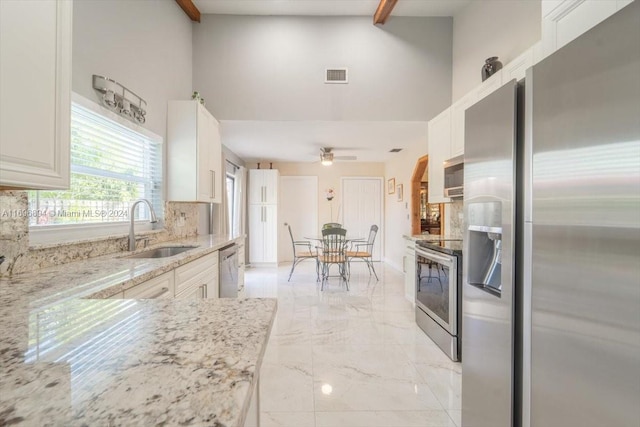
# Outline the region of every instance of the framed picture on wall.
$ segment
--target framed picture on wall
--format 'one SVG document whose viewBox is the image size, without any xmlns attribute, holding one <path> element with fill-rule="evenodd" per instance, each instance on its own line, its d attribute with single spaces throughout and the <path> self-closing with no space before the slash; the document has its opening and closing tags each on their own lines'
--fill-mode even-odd
<svg viewBox="0 0 640 427">
<path fill-rule="evenodd" d="M 395 178 L 392 178 L 388 180 L 388 194 L 394 194 L 395 190 Z"/>
<path fill-rule="evenodd" d="M 401 202 L 403 199 L 403 186 L 402 184 L 398 184 L 396 187 L 397 201 Z"/>
</svg>

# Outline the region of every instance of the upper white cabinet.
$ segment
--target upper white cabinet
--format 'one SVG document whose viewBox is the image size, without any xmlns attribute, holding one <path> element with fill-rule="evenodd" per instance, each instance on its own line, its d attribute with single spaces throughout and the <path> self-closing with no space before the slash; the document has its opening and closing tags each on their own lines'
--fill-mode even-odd
<svg viewBox="0 0 640 427">
<path fill-rule="evenodd" d="M 428 150 L 429 158 L 428 175 L 429 179 L 428 184 L 428 198 L 429 203 L 444 203 L 451 200 L 444 196 L 444 173 L 443 166 L 445 161 L 451 157 L 451 109 L 449 108 L 428 122 Z"/>
<path fill-rule="evenodd" d="M 31 1 L 1 0 L 0 8 L 0 187 L 12 187 L 30 189 L 65 189 L 69 187 L 70 165 L 70 105 L 71 83 L 72 15 L 73 4 L 71 0 Z"/>
<path fill-rule="evenodd" d="M 576 38 L 619 10 L 631 3 L 631 0 L 544 0 L 542 4 L 542 35 L 543 49 L 545 56 L 549 55 Z"/>
<path fill-rule="evenodd" d="M 465 110 L 469 107 L 477 102 L 478 98 L 478 93 L 474 90 L 464 96 L 451 106 L 451 152 L 449 158 L 464 154 L 464 138 Z"/>
<path fill-rule="evenodd" d="M 249 204 L 278 204 L 278 195 L 279 175 L 278 170 L 268 169 L 249 169 Z"/>
<path fill-rule="evenodd" d="M 168 200 L 175 201 L 190 201 L 222 203 L 222 184 L 225 179 L 221 159 L 221 143 L 219 125 L 216 119 L 198 101 L 170 101 L 168 107 L 167 140 L 168 140 L 167 155 L 168 175 L 167 180 Z"/>
</svg>

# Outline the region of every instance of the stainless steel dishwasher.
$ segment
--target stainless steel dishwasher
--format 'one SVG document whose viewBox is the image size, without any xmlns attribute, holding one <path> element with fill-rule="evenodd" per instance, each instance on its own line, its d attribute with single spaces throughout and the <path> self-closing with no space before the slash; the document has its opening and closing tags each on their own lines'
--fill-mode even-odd
<svg viewBox="0 0 640 427">
<path fill-rule="evenodd" d="M 232 244 L 219 250 L 219 298 L 238 298 L 238 250 L 236 245 Z"/>
</svg>

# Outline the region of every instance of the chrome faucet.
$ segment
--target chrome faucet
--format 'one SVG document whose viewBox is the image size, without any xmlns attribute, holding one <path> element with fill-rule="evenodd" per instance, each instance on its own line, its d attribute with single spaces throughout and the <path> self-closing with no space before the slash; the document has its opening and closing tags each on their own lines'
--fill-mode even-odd
<svg viewBox="0 0 640 427">
<path fill-rule="evenodd" d="M 145 199 L 140 199 L 135 201 L 131 207 L 130 212 L 130 218 L 129 241 L 129 250 L 133 252 L 136 248 L 136 242 L 134 230 L 134 214 L 136 206 L 140 203 L 143 202 L 147 204 L 150 210 L 151 220 L 150 218 L 150 223 L 157 223 L 157 218 L 155 212 L 149 200 Z"/>
</svg>

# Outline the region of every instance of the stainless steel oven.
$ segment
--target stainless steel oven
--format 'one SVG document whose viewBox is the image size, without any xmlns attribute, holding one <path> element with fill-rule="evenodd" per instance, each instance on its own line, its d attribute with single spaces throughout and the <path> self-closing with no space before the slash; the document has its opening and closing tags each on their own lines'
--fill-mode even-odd
<svg viewBox="0 0 640 427">
<path fill-rule="evenodd" d="M 433 242 L 417 242 L 416 249 L 416 291 L 415 295 L 416 307 L 416 322 L 431 339 L 454 361 L 460 360 L 461 297 L 461 252 L 462 246 L 460 240 Z"/>
</svg>

